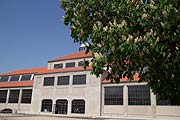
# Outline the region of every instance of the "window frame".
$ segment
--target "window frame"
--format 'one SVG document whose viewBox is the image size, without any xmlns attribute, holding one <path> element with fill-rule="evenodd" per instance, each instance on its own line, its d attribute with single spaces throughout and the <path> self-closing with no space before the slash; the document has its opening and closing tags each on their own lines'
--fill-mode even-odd
<svg viewBox="0 0 180 120">
<path fill-rule="evenodd" d="M 136 85 L 132 86 L 128 86 L 128 105 L 137 105 L 146 106 L 150 106 L 151 104 L 151 97 L 150 88 L 146 85 Z"/>
<path fill-rule="evenodd" d="M 31 80 L 32 74 L 23 74 L 21 77 L 20 81 L 26 81 Z M 31 78 L 29 79 L 27 79 L 27 76 Z M 25 78 L 24 79 L 24 77 L 25 77 Z"/>
<path fill-rule="evenodd" d="M 55 111 L 56 109 L 55 114 L 67 114 L 68 112 L 68 100 L 66 99 L 57 99 L 56 102 L 56 107 Z M 59 108 L 59 109 L 58 110 L 58 108 Z"/>
<path fill-rule="evenodd" d="M 20 75 L 12 75 L 9 80 L 9 82 L 14 82 L 19 81 L 20 77 Z M 13 80 L 12 81 L 12 79 L 13 79 Z"/>
<path fill-rule="evenodd" d="M 71 84 L 76 85 L 85 85 L 87 80 L 87 75 L 85 74 L 81 74 L 79 75 L 73 75 L 73 83 Z M 79 77 L 81 78 L 78 78 Z M 82 80 L 83 80 L 83 81 L 82 82 Z"/>
<path fill-rule="evenodd" d="M 43 86 L 54 86 L 55 78 L 56 77 L 44 77 L 43 84 Z"/>
<path fill-rule="evenodd" d="M 9 93 L 9 99 L 8 99 L 8 103 L 19 103 L 19 95 L 20 95 L 20 90 L 10 90 L 10 93 Z M 12 93 L 12 92 L 15 92 L 15 93 Z M 16 92 L 18 92 L 18 94 Z M 16 93 L 16 94 L 15 93 Z"/>
<path fill-rule="evenodd" d="M 75 67 L 75 62 L 69 62 L 65 64 L 66 69 L 67 68 L 70 68 Z"/>
<path fill-rule="evenodd" d="M 0 103 L 6 103 L 8 90 L 0 90 Z M 4 91 L 5 93 L 6 94 L 3 93 Z"/>
<path fill-rule="evenodd" d="M 71 76 L 58 76 L 57 85 L 69 85 L 70 77 Z"/>
<path fill-rule="evenodd" d="M 26 104 L 31 104 L 32 96 L 32 89 L 23 89 L 22 92 L 21 99 L 21 103 Z M 27 92 L 27 93 L 26 94 L 26 92 Z M 29 94 L 29 92 L 30 92 L 30 93 Z"/>
<path fill-rule="evenodd" d="M 107 86 L 109 87 L 104 87 L 104 105 L 123 105 L 123 86 Z"/>
<path fill-rule="evenodd" d="M 9 76 L 1 76 L 0 78 L 0 82 L 4 82 L 8 82 L 9 78 Z M 5 77 L 7 79 L 4 80 Z M 3 81 L 2 80 L 3 77 Z"/>
<path fill-rule="evenodd" d="M 78 61 L 78 66 L 81 67 L 79 66 L 84 66 L 84 61 Z"/>
<path fill-rule="evenodd" d="M 54 64 L 53 68 L 56 69 L 63 68 L 63 63 L 56 63 L 58 64 Z"/>
<path fill-rule="evenodd" d="M 72 100 L 71 109 L 71 113 L 76 114 L 85 114 L 85 112 L 86 106 L 85 108 L 86 104 L 85 106 L 86 103 L 84 99 L 74 99 Z M 77 103 L 80 102 L 80 104 Z"/>
<path fill-rule="evenodd" d="M 53 102 L 53 100 L 51 99 L 44 99 L 42 100 L 41 101 L 41 112 L 52 112 Z M 42 103 L 45 101 L 46 101 L 46 103 Z M 45 111 L 46 108 L 47 111 Z M 47 103 L 47 101 L 48 101 L 48 102 Z"/>
<path fill-rule="evenodd" d="M 156 105 L 159 106 L 180 106 L 174 103 L 169 100 L 161 98 L 160 97 L 157 93 L 156 96 Z"/>
</svg>

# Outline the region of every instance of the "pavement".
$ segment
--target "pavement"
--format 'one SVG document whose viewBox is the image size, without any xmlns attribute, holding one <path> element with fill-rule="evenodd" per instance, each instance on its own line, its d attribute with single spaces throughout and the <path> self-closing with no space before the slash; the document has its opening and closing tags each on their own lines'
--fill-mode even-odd
<svg viewBox="0 0 180 120">
<path fill-rule="evenodd" d="M 117 118 L 106 118 L 102 117 L 96 118 L 80 117 L 75 117 L 61 116 L 45 115 L 28 114 L 27 114 L 0 114 L 0 120 L 180 120 L 180 118 L 174 117 L 154 118 L 144 118 L 132 117 L 130 118 L 131 117 Z"/>
</svg>

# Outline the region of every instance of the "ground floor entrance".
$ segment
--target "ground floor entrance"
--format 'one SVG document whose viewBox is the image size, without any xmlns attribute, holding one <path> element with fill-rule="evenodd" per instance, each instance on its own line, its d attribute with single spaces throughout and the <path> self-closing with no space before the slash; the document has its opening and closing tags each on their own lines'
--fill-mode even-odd
<svg viewBox="0 0 180 120">
<path fill-rule="evenodd" d="M 68 101 L 65 99 L 60 99 L 56 100 L 55 110 L 55 114 L 67 114 L 68 108 Z"/>
</svg>

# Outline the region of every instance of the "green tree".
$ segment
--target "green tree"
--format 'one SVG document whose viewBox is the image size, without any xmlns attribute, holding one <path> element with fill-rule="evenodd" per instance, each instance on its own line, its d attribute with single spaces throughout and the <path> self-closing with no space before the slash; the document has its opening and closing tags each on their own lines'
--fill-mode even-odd
<svg viewBox="0 0 180 120">
<path fill-rule="evenodd" d="M 110 79 L 116 82 L 120 82 L 119 79 L 126 75 L 131 81 L 134 74 L 139 73 L 140 81 L 146 81 L 156 95 L 158 93 L 161 98 L 168 99 L 179 105 L 180 103 L 180 36 L 180 0 L 151 0 L 151 4 L 145 4 L 143 0 L 72 0 L 61 0 L 61 6 L 65 11 L 64 20 L 64 24 L 69 26 L 71 31 L 71 37 L 78 43 L 88 43 L 86 52 L 92 51 L 94 57 L 91 64 L 93 68 L 92 73 L 98 76 L 102 74 L 104 68 L 108 73 L 107 79 Z"/>
</svg>

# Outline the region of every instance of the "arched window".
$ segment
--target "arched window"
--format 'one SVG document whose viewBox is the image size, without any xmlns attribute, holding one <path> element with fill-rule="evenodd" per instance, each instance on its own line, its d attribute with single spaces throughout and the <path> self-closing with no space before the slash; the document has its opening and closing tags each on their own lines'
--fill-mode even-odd
<svg viewBox="0 0 180 120">
<path fill-rule="evenodd" d="M 68 108 L 68 101 L 65 99 L 60 99 L 56 100 L 56 105 L 55 114 L 67 114 Z"/>
<path fill-rule="evenodd" d="M 53 101 L 50 99 L 43 99 L 42 102 L 41 108 L 41 112 L 52 112 L 52 105 Z"/>
<path fill-rule="evenodd" d="M 72 101 L 72 111 L 70 112 L 74 113 L 78 113 L 83 114 L 85 113 L 85 101 L 81 99 L 76 99 Z"/>
</svg>

